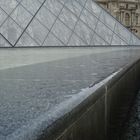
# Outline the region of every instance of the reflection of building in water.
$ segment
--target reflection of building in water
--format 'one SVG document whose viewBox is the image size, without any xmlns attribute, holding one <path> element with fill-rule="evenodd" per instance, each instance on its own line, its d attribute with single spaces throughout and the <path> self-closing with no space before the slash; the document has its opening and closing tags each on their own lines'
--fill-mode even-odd
<svg viewBox="0 0 140 140">
<path fill-rule="evenodd" d="M 100 4 L 106 9 L 108 9 L 108 11 L 122 23 L 133 32 L 140 37 L 140 0 L 97 0 L 99 4 Z"/>
</svg>

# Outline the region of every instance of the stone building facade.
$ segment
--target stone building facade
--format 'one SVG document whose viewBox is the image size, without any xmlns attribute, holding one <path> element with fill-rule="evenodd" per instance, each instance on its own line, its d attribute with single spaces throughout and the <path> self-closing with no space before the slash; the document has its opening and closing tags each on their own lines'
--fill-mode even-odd
<svg viewBox="0 0 140 140">
<path fill-rule="evenodd" d="M 138 36 L 140 37 L 140 0 L 97 0 L 100 5 L 106 9 L 118 20 L 134 33 Z"/>
</svg>

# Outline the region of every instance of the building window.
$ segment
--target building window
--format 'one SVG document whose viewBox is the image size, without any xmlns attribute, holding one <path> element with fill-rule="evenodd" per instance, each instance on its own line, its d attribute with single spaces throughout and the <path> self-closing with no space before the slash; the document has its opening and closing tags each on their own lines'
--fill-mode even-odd
<svg viewBox="0 0 140 140">
<path fill-rule="evenodd" d="M 126 13 L 125 16 L 125 20 L 126 26 L 130 26 L 130 17 L 128 13 Z"/>
<path fill-rule="evenodd" d="M 136 15 L 136 26 L 138 23 L 138 15 Z"/>
<path fill-rule="evenodd" d="M 128 4 L 126 4 L 126 9 L 128 9 Z"/>
</svg>

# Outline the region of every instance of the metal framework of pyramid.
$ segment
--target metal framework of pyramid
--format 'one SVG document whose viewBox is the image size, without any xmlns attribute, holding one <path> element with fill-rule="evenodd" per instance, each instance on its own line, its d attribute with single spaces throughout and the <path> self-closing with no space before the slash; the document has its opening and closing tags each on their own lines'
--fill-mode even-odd
<svg viewBox="0 0 140 140">
<path fill-rule="evenodd" d="M 140 40 L 116 20 L 102 8 L 97 4 L 91 0 L 0 0 L 0 47 L 29 46 L 64 46 L 101 45 L 140 45 Z"/>
</svg>

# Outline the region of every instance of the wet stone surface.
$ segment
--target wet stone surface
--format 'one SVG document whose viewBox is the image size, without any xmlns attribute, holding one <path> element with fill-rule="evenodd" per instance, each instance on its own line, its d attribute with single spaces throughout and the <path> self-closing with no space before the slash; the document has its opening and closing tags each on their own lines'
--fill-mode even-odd
<svg viewBox="0 0 140 140">
<path fill-rule="evenodd" d="M 29 134 L 37 135 L 33 130 L 42 126 L 40 122 L 46 113 L 45 119 L 49 119 L 47 117 L 53 122 L 58 116 L 51 117 L 53 112 L 57 111 L 56 107 L 60 104 L 62 104 L 62 107 L 65 107 L 65 101 L 69 100 L 73 97 L 77 95 L 83 89 L 88 87 L 104 79 L 111 74 L 116 71 L 123 67 L 132 61 L 140 57 L 140 50 L 118 50 L 118 51 L 95 53 L 83 56 L 74 57 L 61 60 L 41 63 L 24 66 L 2 70 L 0 70 L 0 140 L 11 139 L 18 140 L 20 139 L 13 136 L 22 135 L 23 131 L 28 131 L 27 128 L 32 128 L 33 132 Z M 43 123 L 43 129 L 49 125 L 50 121 Z M 22 139 L 26 139 L 28 138 L 23 136 Z M 92 48 L 90 52 L 95 51 Z M 37 123 L 40 123 L 39 127 Z M 70 106 L 67 107 L 70 109 Z M 33 120 L 37 119 L 37 121 Z M 63 114 L 63 112 L 60 113 Z"/>
</svg>

